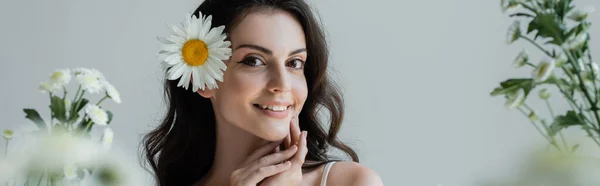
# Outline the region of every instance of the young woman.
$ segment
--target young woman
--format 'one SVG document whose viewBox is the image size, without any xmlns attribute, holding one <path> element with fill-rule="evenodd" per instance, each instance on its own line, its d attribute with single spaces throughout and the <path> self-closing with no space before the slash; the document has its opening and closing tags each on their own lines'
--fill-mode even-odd
<svg viewBox="0 0 600 186">
<path fill-rule="evenodd" d="M 190 92 L 188 84 L 180 79 L 166 79 L 165 92 L 168 109 L 165 118 L 159 126 L 144 137 L 146 158 L 153 170 L 158 186 L 205 185 L 222 185 L 243 186 L 266 185 L 326 185 L 341 186 L 364 185 L 374 186 L 383 185 L 378 173 L 358 163 L 358 156 L 352 149 L 338 140 L 337 135 L 342 123 L 344 108 L 341 93 L 328 76 L 328 48 L 322 28 L 308 5 L 302 0 L 206 0 L 194 12 L 194 17 L 212 17 L 211 27 L 222 26 L 228 43 L 220 45 L 230 48 L 230 57 L 222 62 L 227 66 L 222 78 L 213 88 L 199 88 L 195 86 Z M 352 161 L 337 160 L 328 154 L 331 148 L 336 148 L 350 157 Z M 192 82 L 201 79 L 190 77 Z M 190 55 L 198 54 L 194 49 Z M 321 120 L 330 122 L 326 126 Z"/>
</svg>

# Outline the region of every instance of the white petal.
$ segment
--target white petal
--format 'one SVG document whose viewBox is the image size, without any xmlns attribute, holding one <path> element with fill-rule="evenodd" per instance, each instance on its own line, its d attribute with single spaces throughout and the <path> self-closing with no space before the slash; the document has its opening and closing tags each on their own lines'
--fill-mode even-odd
<svg viewBox="0 0 600 186">
<path fill-rule="evenodd" d="M 205 69 L 210 76 L 214 79 L 219 81 L 223 81 L 223 79 L 222 74 L 217 73 L 222 71 L 218 70 L 220 69 L 207 68 Z"/>
<path fill-rule="evenodd" d="M 163 37 L 157 37 L 157 40 L 162 43 L 166 45 L 173 44 L 173 42 L 169 41 L 167 38 Z"/>
<path fill-rule="evenodd" d="M 197 73 L 198 71 L 198 80 L 199 84 L 198 84 L 200 89 L 203 90 L 205 90 L 206 86 L 205 87 L 206 81 L 204 74 L 206 73 L 203 66 L 198 66 L 197 68 L 196 66 Z"/>
<path fill-rule="evenodd" d="M 189 68 L 186 63 L 180 63 L 170 68 L 168 72 L 169 74 L 168 79 L 171 80 L 175 80 L 179 78 L 184 74 L 185 70 Z"/>
<path fill-rule="evenodd" d="M 176 35 L 182 37 L 186 37 L 186 35 L 184 31 L 179 27 L 174 25 L 169 25 L 169 26 Z"/>
<path fill-rule="evenodd" d="M 171 44 L 169 45 L 165 45 L 162 49 L 163 51 L 170 52 L 180 52 L 182 48 L 182 45 L 176 44 Z"/>
<path fill-rule="evenodd" d="M 214 28 L 210 30 L 208 34 L 206 35 L 205 40 L 206 42 L 204 43 L 213 43 L 220 40 L 221 39 L 220 35 L 221 35 L 225 27 L 224 26 L 220 26 L 215 28 Z"/>
<path fill-rule="evenodd" d="M 192 79 L 193 86 L 192 91 L 197 91 L 200 86 L 203 82 L 200 81 L 201 74 L 199 73 L 198 68 L 199 67 L 192 67 Z"/>
<path fill-rule="evenodd" d="M 213 49 L 209 49 L 209 55 L 210 55 L 222 60 L 226 60 L 230 58 L 221 52 Z"/>
<path fill-rule="evenodd" d="M 186 18 L 184 22 L 183 21 L 183 26 L 185 33 L 186 31 L 186 37 L 187 35 L 186 39 L 189 40 L 193 33 L 192 32 L 192 26 L 191 28 L 192 23 L 192 19 L 195 19 L 191 17 L 193 16 L 189 14 L 186 14 Z"/>
<path fill-rule="evenodd" d="M 168 41 L 173 43 L 174 44 L 179 44 L 181 45 L 185 44 L 187 40 L 185 38 L 177 36 L 172 36 L 165 39 L 168 40 Z"/>
<path fill-rule="evenodd" d="M 209 62 L 213 61 L 211 62 L 213 63 L 219 67 L 219 69 L 224 70 L 226 70 L 227 67 L 224 62 L 223 62 L 219 59 L 213 56 L 210 56 L 209 54 L 208 62 Z"/>
<path fill-rule="evenodd" d="M 209 32 L 212 25 L 211 26 L 212 19 L 212 15 L 210 15 L 204 19 L 203 23 L 198 36 L 201 40 L 205 41 L 206 40 L 206 36 Z"/>
<path fill-rule="evenodd" d="M 181 61 L 183 61 L 183 59 L 181 55 L 182 54 L 177 53 L 173 53 L 175 54 L 172 54 L 167 57 L 166 57 L 164 61 L 171 65 L 173 65 L 179 63 Z"/>
<path fill-rule="evenodd" d="M 189 86 L 190 83 L 190 79 L 192 71 L 190 68 L 185 68 L 186 70 L 182 77 L 181 78 L 178 84 L 178 86 L 185 88 L 187 90 Z"/>
</svg>

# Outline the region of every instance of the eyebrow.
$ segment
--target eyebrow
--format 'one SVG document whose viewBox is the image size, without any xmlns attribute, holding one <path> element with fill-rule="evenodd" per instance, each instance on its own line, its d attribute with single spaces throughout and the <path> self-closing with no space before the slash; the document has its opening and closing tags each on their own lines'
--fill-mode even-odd
<svg viewBox="0 0 600 186">
<path fill-rule="evenodd" d="M 244 44 L 237 47 L 236 46 L 236 50 L 240 48 L 249 48 L 253 49 L 258 50 L 269 55 L 272 55 L 273 52 L 270 50 L 264 47 L 256 45 L 248 44 Z M 308 51 L 305 49 L 307 48 L 303 48 L 295 50 L 291 52 L 290 52 L 289 56 L 291 56 L 300 53 Z"/>
</svg>

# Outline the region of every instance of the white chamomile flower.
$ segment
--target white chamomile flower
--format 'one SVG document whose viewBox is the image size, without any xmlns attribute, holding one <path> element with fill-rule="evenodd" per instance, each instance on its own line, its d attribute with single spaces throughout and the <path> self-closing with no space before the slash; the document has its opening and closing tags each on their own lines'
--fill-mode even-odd
<svg viewBox="0 0 600 186">
<path fill-rule="evenodd" d="M 101 139 L 102 146 L 106 149 L 110 149 L 111 147 L 114 136 L 114 133 L 112 129 L 110 128 L 105 128 L 102 134 Z"/>
<path fill-rule="evenodd" d="M 562 45 L 563 48 L 570 50 L 574 50 L 580 47 L 587 41 L 588 37 L 587 33 L 583 32 L 585 33 L 580 33 L 580 34 L 576 36 L 572 36 L 565 41 Z"/>
<path fill-rule="evenodd" d="M 223 32 L 226 27 L 222 26 L 211 29 L 212 15 L 204 16 L 199 12 L 199 17 L 188 15 L 182 23 L 183 28 L 171 24 L 172 35 L 166 38 L 158 38 L 164 45 L 158 56 L 164 57 L 164 62 L 168 64 L 167 79 L 174 80 L 180 78 L 178 86 L 188 89 L 190 82 L 193 84 L 191 90 L 195 92 L 199 89 L 205 90 L 205 88 L 212 89 L 218 88 L 217 81 L 223 81 L 223 73 L 226 69 L 226 64 L 221 60 L 228 60 L 232 53 L 230 41 L 225 41 L 227 36 Z"/>
<path fill-rule="evenodd" d="M 577 60 L 577 64 L 580 70 L 581 71 L 585 71 L 586 67 L 584 62 L 582 58 L 581 58 Z"/>
<path fill-rule="evenodd" d="M 83 69 L 77 69 L 75 73 L 76 73 L 76 78 L 81 86 L 82 86 L 82 89 L 90 93 L 96 93 L 101 92 L 103 87 L 101 83 L 103 80 L 104 82 L 104 76 L 98 71 L 94 69 L 90 70 L 91 69 L 85 69 L 81 68 Z"/>
<path fill-rule="evenodd" d="M 525 95 L 524 90 L 522 89 L 520 89 L 517 91 L 507 95 L 507 100 L 505 104 L 505 107 L 512 109 L 519 107 L 522 103 L 524 99 Z"/>
<path fill-rule="evenodd" d="M 568 62 L 568 57 L 563 53 L 561 53 L 556 59 L 556 66 L 561 66 L 565 64 L 566 64 L 567 60 Z"/>
<path fill-rule="evenodd" d="M 95 124 L 104 126 L 107 125 L 108 119 L 108 114 L 102 109 L 96 105 L 94 104 L 88 104 L 85 109 L 85 112 Z"/>
<path fill-rule="evenodd" d="M 13 138 L 14 136 L 14 132 L 11 130 L 6 129 L 2 131 L 2 135 L 5 140 L 9 140 Z"/>
<path fill-rule="evenodd" d="M 568 16 L 568 18 L 572 20 L 577 22 L 581 22 L 587 19 L 595 10 L 596 9 L 592 6 L 588 6 L 581 10 L 575 10 L 571 13 Z"/>
<path fill-rule="evenodd" d="M 63 171 L 64 175 L 67 180 L 72 180 L 76 178 L 77 176 L 77 167 L 74 162 L 69 162 L 64 165 Z"/>
<path fill-rule="evenodd" d="M 509 28 L 507 35 L 507 44 L 510 44 L 514 42 L 520 38 L 521 36 L 520 21 L 517 20 L 513 22 L 513 23 Z"/>
<path fill-rule="evenodd" d="M 597 63 L 593 62 L 589 63 L 591 64 L 592 69 L 591 69 L 596 79 L 599 78 L 600 78 L 600 73 L 599 75 L 600 71 L 599 72 L 600 68 Z"/>
<path fill-rule="evenodd" d="M 527 51 L 523 50 L 524 51 L 521 51 L 515 59 L 514 62 L 515 67 L 519 68 L 524 66 L 528 63 L 529 59 L 529 57 Z"/>
<path fill-rule="evenodd" d="M 116 88 L 111 84 L 106 81 L 103 81 L 102 83 L 107 94 L 115 103 L 121 103 L 121 100 L 120 95 Z"/>
<path fill-rule="evenodd" d="M 533 71 L 532 75 L 535 82 L 542 82 L 547 80 L 553 72 L 555 67 L 555 61 L 551 59 L 546 59 L 541 61 L 537 68 Z"/>
<path fill-rule="evenodd" d="M 71 73 L 69 69 L 62 69 L 54 72 L 52 74 L 50 78 L 50 82 L 57 84 L 57 86 L 63 86 L 69 83 L 71 79 Z"/>
<path fill-rule="evenodd" d="M 44 81 L 46 82 L 42 82 L 39 87 L 39 90 L 45 93 L 49 93 L 54 94 L 61 90 L 62 88 L 63 87 L 56 85 L 58 84 L 53 83 L 50 81 Z"/>
</svg>

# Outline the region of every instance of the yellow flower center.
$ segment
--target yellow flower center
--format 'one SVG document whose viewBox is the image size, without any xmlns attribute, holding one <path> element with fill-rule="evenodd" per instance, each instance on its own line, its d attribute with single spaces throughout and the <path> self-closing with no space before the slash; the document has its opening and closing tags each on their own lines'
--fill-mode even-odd
<svg viewBox="0 0 600 186">
<path fill-rule="evenodd" d="M 203 65 L 206 61 L 208 57 L 209 54 L 207 45 L 202 41 L 197 39 L 187 41 L 182 48 L 182 52 L 183 60 L 188 64 L 192 66 L 198 66 Z"/>
</svg>

